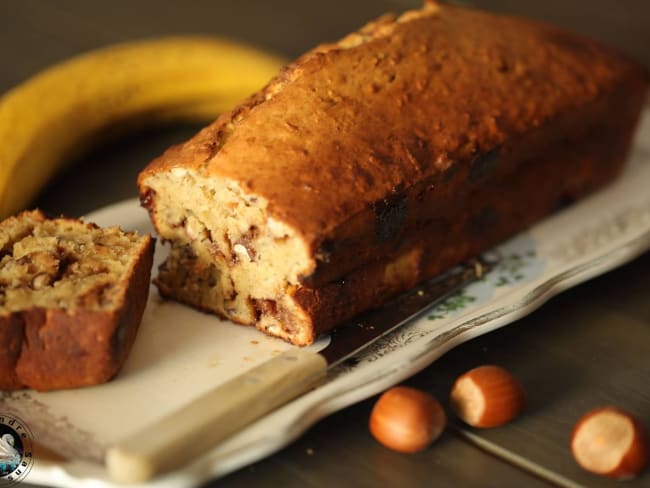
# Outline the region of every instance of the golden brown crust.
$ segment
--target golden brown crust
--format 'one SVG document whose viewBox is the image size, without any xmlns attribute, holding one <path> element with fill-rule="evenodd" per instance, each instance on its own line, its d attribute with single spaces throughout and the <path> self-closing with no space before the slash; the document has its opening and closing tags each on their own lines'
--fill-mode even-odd
<svg viewBox="0 0 650 488">
<path fill-rule="evenodd" d="M 246 190 L 264 196 L 273 206 L 270 212 L 303 231 L 305 238 L 316 243 L 331 236 L 353 216 L 398 188 L 409 188 L 424 179 L 437 176 L 452 164 L 466 166 L 475 154 L 486 152 L 530 130 L 559 113 L 571 110 L 608 93 L 629 76 L 642 77 L 642 71 L 613 51 L 587 39 L 547 25 L 460 8 L 446 6 L 403 24 L 389 24 L 392 34 L 379 36 L 351 49 L 316 50 L 300 59 L 265 90 L 274 94 L 272 98 L 234 109 L 235 116 L 225 115 L 186 144 L 167 153 L 146 170 L 144 174 L 178 164 L 200 167 L 204 173 L 241 182 Z M 223 146 L 218 149 L 219 136 L 233 117 L 236 124 Z M 243 112 L 245 123 L 236 122 Z M 320 205 L 312 205 L 315 198 L 320 199 Z"/>
<path fill-rule="evenodd" d="M 624 163 L 625 150 L 636 119 L 636 111 L 629 112 L 627 120 L 617 118 L 618 126 L 609 123 L 595 128 L 582 138 L 565 143 L 547 147 L 542 155 L 527 160 L 526 168 L 497 179 L 491 179 L 491 184 L 479 187 L 469 195 L 463 194 L 448 202 L 448 208 L 463 208 L 462 212 L 443 212 L 418 227 L 418 231 L 401 239 L 394 254 L 400 258 L 379 260 L 354 270 L 343 277 L 315 287 L 301 287 L 295 290 L 295 299 L 312 317 L 315 330 L 314 337 L 364 310 L 379 306 L 392 296 L 415 286 L 418 282 L 441 273 L 459 263 L 477 255 L 547 215 L 569 204 L 614 178 Z M 386 280 L 386 270 L 397 261 L 402 274 L 401 280 Z"/>
<path fill-rule="evenodd" d="M 120 288 L 117 302 L 110 306 L 96 309 L 81 305 L 68 309 L 56 307 L 35 306 L 13 311 L 6 306 L 0 316 L 0 369 L 4 372 L 0 377 L 0 390 L 13 390 L 28 387 L 43 391 L 92 385 L 108 381 L 116 374 L 124 363 L 134 341 L 148 297 L 150 273 L 153 259 L 154 241 L 150 236 L 142 236 L 137 245 L 138 255 L 124 276 L 117 276 L 114 286 Z M 77 225 L 82 223 L 73 219 L 57 219 Z M 99 229 L 92 224 L 82 224 L 94 229 Z M 41 223 L 47 220 L 41 215 Z"/>
<path fill-rule="evenodd" d="M 383 18 L 336 44 L 317 47 L 287 68 L 261 92 L 210 125 L 185 144 L 170 149 L 140 173 L 140 193 L 157 227 L 154 196 L 146 183 L 150 177 L 184 167 L 206 178 L 236 182 L 246 195 L 258 195 L 268 203 L 267 214 L 290 225 L 310 249 L 315 263 L 288 292 L 311 319 L 311 337 L 414 283 L 479 252 L 546 215 L 564 200 L 576 198 L 614 177 L 622 165 L 646 91 L 648 78 L 645 70 L 613 50 L 581 36 L 548 25 L 456 7 L 431 5 L 426 10 Z M 421 258 L 396 285 L 386 284 L 385 270 L 413 251 Z M 528 178 L 527 173 L 546 179 L 547 184 Z"/>
</svg>

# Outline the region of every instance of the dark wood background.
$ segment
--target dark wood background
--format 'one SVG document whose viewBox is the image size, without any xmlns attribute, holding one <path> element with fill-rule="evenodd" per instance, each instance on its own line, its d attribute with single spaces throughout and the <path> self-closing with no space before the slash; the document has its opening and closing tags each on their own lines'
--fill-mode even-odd
<svg viewBox="0 0 650 488">
<path fill-rule="evenodd" d="M 430 486 L 537 487 L 553 483 L 568 486 L 619 486 L 614 482 L 582 472 L 574 463 L 568 450 L 569 430 L 580 414 L 595 404 L 614 403 L 634 411 L 650 428 L 650 254 L 558 297 L 527 318 L 455 349 L 407 382 L 445 398 L 454 376 L 471 367 L 486 362 L 504 365 L 517 374 L 528 389 L 529 403 L 526 415 L 510 426 L 480 432 L 481 446 L 465 438 L 453 424 L 434 446 L 414 456 L 394 453 L 377 444 L 367 431 L 367 421 L 374 398 L 351 407 L 320 422 L 293 445 L 262 461 L 230 475 L 209 486 L 292 486 L 301 487 L 358 486 Z M 207 33 L 232 37 L 292 57 L 325 40 L 334 40 L 383 12 L 404 10 L 420 3 L 406 0 L 321 1 L 203 0 L 1 0 L 0 9 L 0 93 L 49 65 L 86 50 L 119 41 L 175 33 Z M 197 126 L 176 126 L 137 134 L 96 149 L 54 180 L 35 203 L 50 212 L 80 215 L 104 205 L 136 195 L 135 177 L 140 168 L 170 144 L 187 138 Z M 646 0 L 553 0 L 524 2 L 513 0 L 478 0 L 471 3 L 485 9 L 526 15 L 572 28 L 616 46 L 650 66 L 650 3 Z M 650 473 L 624 486 L 650 486 Z"/>
</svg>

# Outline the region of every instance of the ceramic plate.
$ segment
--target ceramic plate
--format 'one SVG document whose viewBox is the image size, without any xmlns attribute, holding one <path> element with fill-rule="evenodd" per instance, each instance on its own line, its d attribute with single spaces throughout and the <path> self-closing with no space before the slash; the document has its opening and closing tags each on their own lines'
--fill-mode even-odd
<svg viewBox="0 0 650 488">
<path fill-rule="evenodd" d="M 627 169 L 614 184 L 497 247 L 503 259 L 499 266 L 480 280 L 378 343 L 334 371 L 323 385 L 260 420 L 182 468 L 152 481 L 148 486 L 166 488 L 192 486 L 230 472 L 281 449 L 323 416 L 373 395 L 409 377 L 458 344 L 505 325 L 533 311 L 555 294 L 628 261 L 650 248 L 650 116 L 647 110 Z M 103 386 L 48 393 L 28 391 L 1 394 L 0 411 L 20 417 L 31 429 L 34 440 L 73 461 L 35 461 L 26 482 L 75 487 L 112 487 L 101 462 L 106 446 L 146 424 L 163 417 L 212 388 L 292 346 L 263 335 L 250 328 L 238 326 L 174 303 L 162 302 L 152 287 L 140 332 L 126 365 L 115 380 Z M 87 217 L 103 225 L 114 224 L 144 232 L 150 231 L 147 215 L 134 199 L 104 208 Z M 323 338 L 312 348 L 321 348 L 329 338 Z M 157 248 L 157 262 L 165 252 Z"/>
</svg>

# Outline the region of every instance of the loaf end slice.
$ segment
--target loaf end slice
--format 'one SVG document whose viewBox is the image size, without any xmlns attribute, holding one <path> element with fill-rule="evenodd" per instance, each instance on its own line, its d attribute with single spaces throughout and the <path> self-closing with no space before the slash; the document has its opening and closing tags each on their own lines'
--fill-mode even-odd
<svg viewBox="0 0 650 488">
<path fill-rule="evenodd" d="M 80 220 L 63 218 L 48 219 L 38 210 L 21 213 L 0 223 L 0 371 L 0 390 L 31 388 L 42 391 L 87 386 L 105 382 L 114 377 L 124 363 L 134 341 L 147 300 L 154 247 L 152 236 L 123 231 L 116 227 L 104 228 Z"/>
</svg>

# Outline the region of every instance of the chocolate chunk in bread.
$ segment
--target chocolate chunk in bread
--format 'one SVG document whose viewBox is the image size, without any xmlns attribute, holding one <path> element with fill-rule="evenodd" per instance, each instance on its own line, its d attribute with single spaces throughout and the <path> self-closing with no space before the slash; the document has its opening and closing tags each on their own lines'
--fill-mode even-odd
<svg viewBox="0 0 650 488">
<path fill-rule="evenodd" d="M 102 383 L 112 378 L 123 364 L 133 343 L 147 301 L 154 246 L 153 239 L 148 235 L 141 236 L 115 227 L 103 228 L 79 220 L 62 218 L 47 219 L 39 210 L 23 212 L 0 223 L 0 371 L 0 390 L 12 390 L 27 387 L 43 390 L 70 388 Z"/>
<path fill-rule="evenodd" d="M 648 78 L 645 69 L 614 50 L 586 38 L 549 25 L 429 2 L 420 10 L 383 17 L 337 43 L 317 47 L 286 68 L 268 86 L 182 144 L 171 148 L 149 165 L 139 176 L 140 195 L 160 236 L 171 244 L 171 253 L 156 279 L 161 294 L 299 344 L 310 344 L 319 333 L 484 250 L 537 221 L 567 201 L 574 200 L 613 179 L 623 166 L 646 93 Z"/>
</svg>

